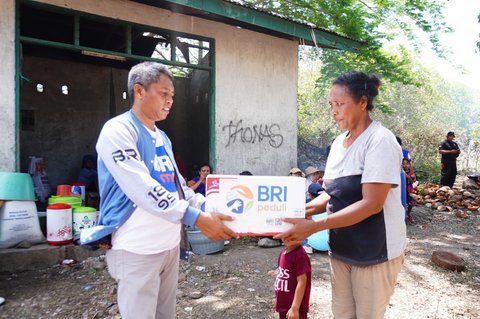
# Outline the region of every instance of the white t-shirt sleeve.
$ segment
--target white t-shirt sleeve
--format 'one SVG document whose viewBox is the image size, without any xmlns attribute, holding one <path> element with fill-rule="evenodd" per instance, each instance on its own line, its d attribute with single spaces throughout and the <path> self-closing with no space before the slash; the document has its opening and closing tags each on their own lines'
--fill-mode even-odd
<svg viewBox="0 0 480 319">
<path fill-rule="evenodd" d="M 400 184 L 400 174 L 402 155 L 402 151 L 394 136 L 390 132 L 383 128 L 374 134 L 372 134 L 368 142 L 366 143 L 364 169 L 362 176 L 362 183 L 388 183 L 396 186 Z"/>
</svg>

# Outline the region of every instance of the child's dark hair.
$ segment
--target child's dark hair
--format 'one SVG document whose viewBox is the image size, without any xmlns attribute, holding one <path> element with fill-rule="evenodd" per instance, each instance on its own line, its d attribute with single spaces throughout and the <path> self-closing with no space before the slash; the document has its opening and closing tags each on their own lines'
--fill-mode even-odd
<svg viewBox="0 0 480 319">
<path fill-rule="evenodd" d="M 346 87 L 353 98 L 358 102 L 363 96 L 367 97 L 367 108 L 369 111 L 373 109 L 373 100 L 379 93 L 378 89 L 380 85 L 380 79 L 375 75 L 369 75 L 362 72 L 352 71 L 343 74 L 337 78 L 333 81 L 333 85 L 338 85 Z"/>
</svg>

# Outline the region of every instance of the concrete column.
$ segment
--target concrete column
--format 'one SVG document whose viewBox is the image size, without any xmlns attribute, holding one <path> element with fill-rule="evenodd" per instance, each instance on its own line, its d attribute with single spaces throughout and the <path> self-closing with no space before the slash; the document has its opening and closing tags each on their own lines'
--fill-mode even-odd
<svg viewBox="0 0 480 319">
<path fill-rule="evenodd" d="M 2 0 L 0 3 L 0 92 L 0 171 L 16 171 L 16 143 L 15 120 L 16 116 L 15 97 L 15 0 Z"/>
</svg>

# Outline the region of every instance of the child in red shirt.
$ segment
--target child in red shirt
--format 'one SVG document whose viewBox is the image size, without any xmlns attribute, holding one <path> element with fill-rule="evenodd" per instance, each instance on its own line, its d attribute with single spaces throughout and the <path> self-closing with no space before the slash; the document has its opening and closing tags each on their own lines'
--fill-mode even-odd
<svg viewBox="0 0 480 319">
<path fill-rule="evenodd" d="M 307 319 L 307 314 L 309 310 L 309 301 L 311 286 L 311 265 L 310 260 L 300 242 L 289 241 L 284 243 L 286 247 L 280 254 L 278 260 L 278 272 L 275 283 L 275 290 L 276 298 L 275 311 L 279 312 L 279 319 Z"/>
</svg>

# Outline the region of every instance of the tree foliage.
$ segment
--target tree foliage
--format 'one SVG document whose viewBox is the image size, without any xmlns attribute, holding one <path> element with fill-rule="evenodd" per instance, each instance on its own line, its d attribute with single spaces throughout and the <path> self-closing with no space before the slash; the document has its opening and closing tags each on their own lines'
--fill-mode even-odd
<svg viewBox="0 0 480 319">
<path fill-rule="evenodd" d="M 353 69 L 370 73 L 375 72 L 392 81 L 407 84 L 420 85 L 417 75 L 412 69 L 412 62 L 407 50 L 401 49 L 394 53 L 383 50 L 383 46 L 388 42 L 401 37 L 407 40 L 413 50 L 420 50 L 424 45 L 417 35 L 417 30 L 421 30 L 429 35 L 429 40 L 432 48 L 436 51 L 438 55 L 443 57 L 448 54 L 439 42 L 439 34 L 452 31 L 444 21 L 443 11 L 446 1 L 438 0 L 290 0 L 246 0 L 242 3 L 249 4 L 256 8 L 269 11 L 297 21 L 312 24 L 319 28 L 323 28 L 354 39 L 366 42 L 367 46 L 363 48 L 357 53 L 334 50 L 322 50 L 317 54 L 323 63 L 321 83 L 331 79 L 346 71 Z"/>
<path fill-rule="evenodd" d="M 422 86 L 408 85 L 383 78 L 380 93 L 374 103 L 375 107 L 371 116 L 382 123 L 403 140 L 403 146 L 411 152 L 416 173 L 421 181 L 428 181 L 439 182 L 440 172 L 440 156 L 438 152 L 438 146 L 448 131 L 454 131 L 462 150 L 459 160 L 460 169 L 467 171 L 480 169 L 480 125 L 477 120 L 480 116 L 480 91 L 474 91 L 461 84 L 446 80 L 438 73 L 422 68 L 416 57 L 412 56 L 413 64 L 417 65 L 418 80 L 422 82 Z M 310 50 L 302 49 L 300 55 L 298 106 L 298 134 L 300 139 L 324 149 L 340 133 L 330 115 L 327 100 L 328 93 L 331 83 L 320 83 L 317 75 L 323 72 L 323 66 L 321 61 L 313 59 Z"/>
<path fill-rule="evenodd" d="M 455 131 L 462 153 L 459 158 L 461 170 L 480 170 L 480 125 L 478 121 L 480 114 L 480 91 L 473 91 L 460 84 L 445 80 L 437 73 L 423 68 L 418 55 L 426 44 L 418 37 L 421 32 L 427 34 L 431 48 L 441 57 L 448 57 L 449 52 L 440 45 L 439 37 L 442 33 L 452 31 L 444 21 L 443 11 L 446 4 L 444 0 L 246 0 L 241 2 L 297 21 L 311 24 L 366 43 L 366 47 L 355 53 L 336 50 L 317 50 L 301 46 L 299 52 L 300 62 L 298 104 L 298 138 L 307 144 L 325 148 L 339 132 L 329 113 L 327 105 L 327 95 L 333 79 L 344 72 L 354 70 L 378 74 L 383 80 L 372 116 L 403 139 L 403 144 L 412 154 L 416 173 L 421 181 L 440 181 L 440 158 L 438 146 L 448 131 Z M 480 50 L 480 40 L 477 44 Z"/>
</svg>

